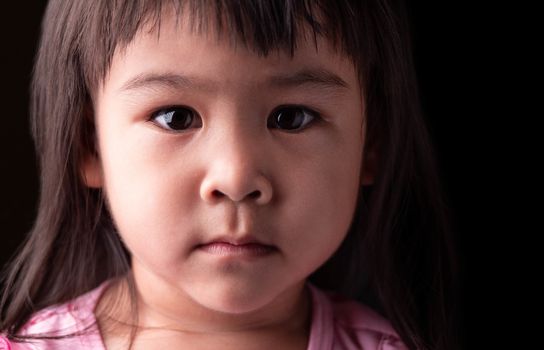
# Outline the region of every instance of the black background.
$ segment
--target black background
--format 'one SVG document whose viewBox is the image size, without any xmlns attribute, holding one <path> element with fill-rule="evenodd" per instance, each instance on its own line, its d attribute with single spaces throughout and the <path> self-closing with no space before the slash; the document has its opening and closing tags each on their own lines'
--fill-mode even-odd
<svg viewBox="0 0 544 350">
<path fill-rule="evenodd" d="M 463 326 L 471 337 L 472 332 L 485 318 L 482 292 L 468 286 L 468 275 L 478 273 L 479 283 L 490 277 L 469 260 L 469 251 L 475 248 L 478 241 L 485 241 L 487 237 L 477 219 L 488 203 L 482 189 L 474 183 L 483 179 L 478 176 L 485 153 L 476 140 L 476 126 L 482 115 L 482 107 L 475 86 L 482 82 L 478 80 L 480 60 L 477 50 L 482 46 L 481 38 L 485 36 L 484 25 L 468 10 L 444 2 L 426 1 L 409 1 L 409 11 L 413 34 L 413 49 L 424 114 L 430 128 L 438 157 L 441 175 L 456 216 L 460 257 L 463 263 L 464 297 L 463 311 L 465 315 Z M 0 214 L 0 266 L 4 265 L 33 224 L 39 190 L 35 157 L 28 124 L 28 95 L 30 78 L 45 1 L 32 1 L 32 5 L 22 2 L 13 2 L 1 11 L 1 31 L 2 35 L 1 54 L 2 81 L 1 106 L 2 152 L 0 166 L 1 201 Z M 479 307 L 467 307 L 475 303 Z"/>
</svg>

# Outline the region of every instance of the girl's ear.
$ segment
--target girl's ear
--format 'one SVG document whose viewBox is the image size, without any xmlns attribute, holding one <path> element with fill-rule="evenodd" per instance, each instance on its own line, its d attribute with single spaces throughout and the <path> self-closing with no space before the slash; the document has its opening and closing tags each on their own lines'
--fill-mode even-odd
<svg viewBox="0 0 544 350">
<path fill-rule="evenodd" d="M 92 188 L 101 188 L 103 185 L 103 172 L 99 153 L 97 148 L 96 133 L 94 122 L 94 114 L 91 102 L 86 105 L 84 112 L 84 125 L 85 133 L 84 131 L 85 138 L 84 147 L 86 150 L 81 162 L 80 169 L 82 179 L 85 185 Z"/>
<path fill-rule="evenodd" d="M 103 175 L 102 166 L 98 155 L 92 154 L 85 157 L 81 165 L 81 174 L 84 184 L 89 187 L 94 188 L 101 188 L 103 185 Z"/>
<path fill-rule="evenodd" d="M 367 186 L 373 184 L 376 171 L 377 161 L 377 153 L 374 148 L 369 148 L 365 153 L 363 157 L 363 164 L 362 166 L 360 184 Z"/>
</svg>

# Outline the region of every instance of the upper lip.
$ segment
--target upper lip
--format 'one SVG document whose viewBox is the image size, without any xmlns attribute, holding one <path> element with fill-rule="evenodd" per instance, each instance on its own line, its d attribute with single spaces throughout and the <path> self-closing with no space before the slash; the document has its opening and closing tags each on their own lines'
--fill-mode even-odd
<svg viewBox="0 0 544 350">
<path fill-rule="evenodd" d="M 264 243 L 251 235 L 246 235 L 238 237 L 231 235 L 223 235 L 212 239 L 204 243 L 200 244 L 200 246 L 215 243 L 227 243 L 233 245 L 258 244 L 269 246 L 272 245 Z"/>
</svg>

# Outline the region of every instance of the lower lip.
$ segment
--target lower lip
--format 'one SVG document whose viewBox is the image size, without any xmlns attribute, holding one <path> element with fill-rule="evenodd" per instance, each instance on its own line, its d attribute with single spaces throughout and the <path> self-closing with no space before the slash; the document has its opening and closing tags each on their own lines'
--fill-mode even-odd
<svg viewBox="0 0 544 350">
<path fill-rule="evenodd" d="M 276 249 L 275 247 L 259 244 L 254 243 L 239 245 L 235 245 L 227 243 L 221 242 L 217 242 L 199 246 L 199 249 L 206 252 L 210 254 L 222 256 L 248 256 L 257 257 L 266 256 L 272 254 Z"/>
</svg>

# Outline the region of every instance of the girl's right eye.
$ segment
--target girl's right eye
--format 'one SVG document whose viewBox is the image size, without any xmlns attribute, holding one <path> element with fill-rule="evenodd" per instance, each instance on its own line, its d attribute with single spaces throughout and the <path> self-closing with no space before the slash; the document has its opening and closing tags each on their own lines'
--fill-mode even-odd
<svg viewBox="0 0 544 350">
<path fill-rule="evenodd" d="M 201 119 L 195 111 L 187 107 L 175 106 L 161 109 L 155 112 L 151 115 L 150 120 L 155 121 L 162 127 L 170 131 L 178 132 L 185 130 L 191 126 L 193 123 L 196 128 L 202 126 Z"/>
</svg>

